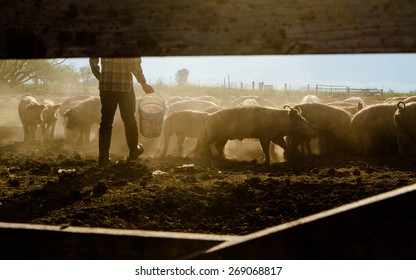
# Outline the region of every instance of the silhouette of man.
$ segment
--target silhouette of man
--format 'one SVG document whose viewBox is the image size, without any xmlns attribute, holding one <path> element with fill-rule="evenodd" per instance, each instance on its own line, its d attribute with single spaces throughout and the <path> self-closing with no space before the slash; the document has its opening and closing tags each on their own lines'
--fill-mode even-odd
<svg viewBox="0 0 416 280">
<path fill-rule="evenodd" d="M 125 129 L 125 134 L 129 152 L 128 161 L 135 161 L 143 152 L 143 148 L 142 144 L 138 143 L 138 132 L 137 123 L 135 118 L 136 102 L 135 93 L 133 87 L 133 75 L 139 83 L 146 94 L 154 92 L 153 88 L 146 82 L 141 66 L 141 57 L 135 58 L 90 58 L 89 62 L 92 73 L 98 79 L 99 83 L 100 98 L 102 107 L 101 112 L 101 119 L 99 131 L 99 148 L 98 165 L 103 166 L 110 162 L 109 154 L 112 132 L 112 126 L 117 106 L 119 107 L 120 113 Z"/>
</svg>

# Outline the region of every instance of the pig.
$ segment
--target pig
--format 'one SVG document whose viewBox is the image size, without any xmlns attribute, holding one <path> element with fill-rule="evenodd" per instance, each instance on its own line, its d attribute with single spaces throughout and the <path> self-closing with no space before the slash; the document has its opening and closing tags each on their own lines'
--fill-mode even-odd
<svg viewBox="0 0 416 280">
<path fill-rule="evenodd" d="M 212 107 L 217 107 L 218 105 L 213 102 L 209 101 L 199 100 L 183 100 L 185 101 L 176 102 L 171 104 L 167 106 L 167 115 L 168 115 L 174 112 L 186 110 L 204 111 L 205 110 Z"/>
<path fill-rule="evenodd" d="M 403 158 L 414 160 L 416 153 L 416 102 L 412 102 L 407 104 L 404 102 L 398 102 L 396 106 L 397 107 L 396 111 L 394 115 L 394 122 L 396 129 L 397 137 L 397 141 L 400 154 Z"/>
<path fill-rule="evenodd" d="M 251 96 L 242 96 L 232 101 L 231 102 L 230 107 L 236 107 L 240 104 L 241 104 L 246 100 L 248 99 L 256 101 L 259 106 L 270 107 L 276 108 L 274 107 L 276 107 L 274 103 L 267 99 L 257 96 L 253 95 Z M 252 102 L 251 100 L 250 102 Z"/>
<path fill-rule="evenodd" d="M 406 99 L 406 97 L 390 97 L 386 99 L 382 102 L 384 103 L 395 104 L 397 104 L 397 102 L 402 101 Z"/>
<path fill-rule="evenodd" d="M 200 96 L 193 96 L 195 97 L 187 96 L 173 96 L 168 99 L 166 103 L 167 107 L 168 106 L 175 103 L 187 101 L 196 101 L 195 104 L 197 104 L 198 107 L 201 104 L 197 101 L 201 101 L 211 102 L 217 105 L 217 106 L 221 106 L 222 101 L 213 96 L 209 95 L 202 95 Z M 192 110 L 192 109 L 188 107 L 189 108 L 181 108 L 184 110 L 188 109 Z M 202 111 L 201 109 L 195 108 L 196 109 L 200 111 Z"/>
<path fill-rule="evenodd" d="M 382 104 L 375 104 L 368 106 L 355 114 L 351 121 L 353 133 L 355 140 L 357 153 L 365 157 L 372 156 L 396 154 L 398 151 L 396 130 L 394 122 L 394 115 L 397 108 L 397 104 L 380 103 Z"/>
<path fill-rule="evenodd" d="M 254 139 L 246 139 L 242 141 L 237 140 L 233 140 L 228 142 L 226 149 L 228 153 L 234 155 L 234 157 L 244 159 L 254 158 L 257 159 L 255 155 L 261 155 L 262 153 L 261 148 L 258 142 L 258 140 Z M 255 106 L 266 107 L 259 104 L 258 99 L 254 98 L 245 98 L 242 102 L 234 106 L 239 107 L 251 107 Z M 270 142 L 270 147 L 271 151 L 275 151 L 275 144 Z M 271 152 L 271 157 L 273 160 L 277 160 L 277 157 L 275 153 Z"/>
<path fill-rule="evenodd" d="M 258 100 L 251 98 L 247 98 L 249 99 L 246 99 L 240 103 L 235 106 L 236 107 L 243 107 L 256 106 L 260 106 L 260 104 L 256 101 Z"/>
<path fill-rule="evenodd" d="M 174 96 L 170 97 L 166 102 L 166 105 L 169 105 L 175 103 L 184 101 L 184 98 L 180 96 Z"/>
<path fill-rule="evenodd" d="M 336 107 L 341 108 L 347 111 L 353 115 L 354 115 L 359 111 L 365 107 L 364 103 L 360 102 L 359 102 L 355 105 L 350 102 L 342 101 L 337 101 L 339 102 L 335 102 L 325 103 L 328 105 Z"/>
<path fill-rule="evenodd" d="M 294 106 L 295 109 L 299 108 L 302 112 L 302 116 L 312 125 L 317 129 L 317 134 L 316 134 L 309 138 L 297 138 L 290 137 L 287 139 L 290 147 L 289 151 L 291 156 L 296 156 L 298 150 L 295 148 L 300 145 L 304 145 L 309 155 L 311 152 L 310 142 L 314 137 L 319 137 L 319 154 L 324 155 L 335 155 L 348 153 L 353 151 L 353 141 L 351 127 L 352 114 L 343 109 L 324 104 L 316 103 L 308 103 Z"/>
<path fill-rule="evenodd" d="M 68 142 L 74 142 L 79 138 L 80 134 L 80 133 L 79 129 L 68 129 L 67 126 L 68 119 L 64 116 L 65 112 L 67 111 L 78 104 L 83 100 L 93 97 L 92 95 L 75 95 L 77 96 L 72 96 L 68 98 L 63 102 L 62 103 L 58 110 L 58 117 L 61 121 L 63 124 L 64 133 L 65 137 Z"/>
<path fill-rule="evenodd" d="M 348 111 L 352 114 L 354 115 L 355 114 L 359 111 L 363 109 L 366 105 L 366 104 L 362 98 L 358 97 L 351 97 L 346 99 L 342 102 L 350 103 L 352 105 L 343 107 L 344 109 Z"/>
<path fill-rule="evenodd" d="M 321 103 L 320 99 L 315 95 L 307 95 L 303 97 L 300 103 L 300 104 L 311 103 Z"/>
<path fill-rule="evenodd" d="M 214 145 L 214 151 L 220 158 L 226 158 L 224 152 L 224 148 L 228 140 L 251 138 L 255 138 L 259 140 L 264 154 L 265 161 L 265 165 L 270 165 L 270 158 L 269 147 L 271 141 L 286 150 L 286 143 L 284 139 L 285 136 L 297 134 L 305 135 L 309 135 L 314 133 L 312 126 L 304 119 L 299 111 L 289 107 L 289 110 L 266 107 L 254 106 L 249 107 L 239 107 L 220 110 L 208 116 L 206 124 L 206 135 L 204 147 L 209 153 Z"/>
<path fill-rule="evenodd" d="M 219 106 L 213 106 L 208 108 L 204 110 L 203 111 L 203 112 L 208 113 L 213 113 L 219 110 L 224 109 L 223 107 Z"/>
<path fill-rule="evenodd" d="M 73 107 L 81 101 L 86 99 L 89 98 L 94 97 L 90 95 L 77 95 L 68 98 L 62 103 L 58 110 L 58 115 L 63 118 L 64 118 L 64 113 L 69 109 Z"/>
<path fill-rule="evenodd" d="M 76 104 L 71 108 L 64 113 L 64 117 L 66 118 L 66 127 L 71 130 L 78 129 L 78 134 L 77 139 L 74 139 L 76 143 L 84 144 L 90 142 L 90 134 L 91 128 L 93 124 L 99 124 L 101 120 L 101 102 L 99 97 L 90 97 L 83 100 Z"/>
<path fill-rule="evenodd" d="M 177 148 L 179 156 L 182 156 L 183 150 L 183 145 L 186 137 L 191 138 L 197 138 L 196 146 L 193 151 L 193 155 L 198 155 L 201 151 L 201 147 L 205 133 L 205 124 L 208 117 L 210 113 L 196 111 L 192 110 L 185 110 L 172 113 L 164 120 L 163 128 L 164 142 L 164 146 L 163 151 L 161 155 L 162 157 L 166 156 L 166 155 L 171 137 L 174 133 L 178 139 L 177 144 Z"/>
<path fill-rule="evenodd" d="M 407 103 L 416 102 L 416 96 L 411 96 L 406 98 L 402 101 L 407 104 Z"/>
<path fill-rule="evenodd" d="M 24 136 L 23 142 L 26 144 L 35 144 L 35 138 L 37 126 L 42 124 L 42 120 L 41 115 L 43 110 L 45 109 L 45 105 L 39 103 L 34 97 L 30 96 L 25 96 L 20 100 L 18 107 L 18 112 L 21 122 L 23 126 Z"/>
<path fill-rule="evenodd" d="M 365 104 L 364 100 L 360 97 L 352 97 L 348 98 L 342 101 L 345 102 L 349 103 L 353 105 L 358 105 L 360 102 L 364 107 L 365 105 Z"/>
<path fill-rule="evenodd" d="M 48 142 L 54 138 L 54 135 L 57 118 L 56 114 L 58 109 L 60 106 L 60 104 L 56 104 L 51 100 L 46 99 L 41 102 L 45 107 L 45 108 L 41 113 L 42 122 L 41 126 L 42 130 L 42 137 L 44 142 Z"/>
<path fill-rule="evenodd" d="M 205 95 L 201 96 L 197 96 L 193 98 L 190 99 L 196 100 L 200 100 L 212 102 L 218 105 L 221 103 L 220 100 L 219 100 L 213 96 L 208 95 Z"/>
</svg>

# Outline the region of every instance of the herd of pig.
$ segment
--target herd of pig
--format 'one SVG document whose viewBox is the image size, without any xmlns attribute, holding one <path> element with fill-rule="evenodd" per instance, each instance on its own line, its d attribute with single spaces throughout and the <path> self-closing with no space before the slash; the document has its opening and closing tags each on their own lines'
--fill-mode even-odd
<svg viewBox="0 0 416 280">
<path fill-rule="evenodd" d="M 335 102 L 321 102 L 316 95 L 307 95 L 296 104 L 276 104 L 270 100 L 257 96 L 245 96 L 228 100 L 220 100 L 212 96 L 204 96 L 189 98 L 175 96 L 166 101 L 167 106 L 161 135 L 155 139 L 145 139 L 145 155 L 165 157 L 168 153 L 172 136 L 176 134 L 176 148 L 172 153 L 183 157 L 185 139 L 193 139 L 195 144 L 188 156 L 219 158 L 227 158 L 227 149 L 242 150 L 247 149 L 247 141 L 257 141 L 260 146 L 265 164 L 269 165 L 272 159 L 276 159 L 276 152 L 280 149 L 285 159 L 298 158 L 308 154 L 315 154 L 331 156 L 343 156 L 354 155 L 366 157 L 371 156 L 386 156 L 397 155 L 410 160 L 416 155 L 416 97 L 400 97 L 388 98 L 382 102 L 368 105 L 358 96 Z M 101 105 L 99 97 L 84 95 L 69 98 L 60 104 L 54 104 L 51 100 L 37 101 L 34 97 L 26 96 L 19 102 L 18 111 L 24 131 L 24 142 L 30 144 L 34 142 L 37 126 L 42 128 L 42 144 L 52 140 L 56 123 L 60 118 L 64 128 L 66 141 L 75 145 L 89 144 L 92 125 L 100 123 Z M 122 121 L 116 116 L 113 128 L 122 127 Z M 234 142 L 233 148 L 225 145 Z"/>
</svg>

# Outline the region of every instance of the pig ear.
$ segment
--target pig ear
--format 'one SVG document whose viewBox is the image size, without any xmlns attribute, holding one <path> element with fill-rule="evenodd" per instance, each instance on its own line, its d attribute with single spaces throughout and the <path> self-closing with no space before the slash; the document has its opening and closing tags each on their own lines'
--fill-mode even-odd
<svg viewBox="0 0 416 280">
<path fill-rule="evenodd" d="M 53 106 L 53 109 L 56 110 L 61 106 L 61 104 L 57 104 Z"/>
<path fill-rule="evenodd" d="M 404 109 L 405 109 L 406 105 L 404 102 L 401 101 L 397 103 L 397 109 L 400 111 Z"/>
<path fill-rule="evenodd" d="M 67 117 L 70 113 L 71 109 L 69 109 L 65 111 L 63 115 L 65 116 L 63 117 Z"/>
<path fill-rule="evenodd" d="M 357 111 L 359 111 L 363 109 L 364 108 L 364 104 L 360 101 L 357 105 Z"/>
</svg>

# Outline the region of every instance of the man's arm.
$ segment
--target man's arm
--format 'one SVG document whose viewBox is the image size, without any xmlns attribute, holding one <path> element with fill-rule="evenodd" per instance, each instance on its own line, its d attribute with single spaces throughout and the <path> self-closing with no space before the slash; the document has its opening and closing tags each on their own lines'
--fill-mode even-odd
<svg viewBox="0 0 416 280">
<path fill-rule="evenodd" d="M 132 74 L 136 77 L 137 81 L 141 84 L 142 88 L 145 92 L 146 93 L 150 93 L 154 92 L 154 89 L 148 84 L 147 83 L 145 78 L 143 72 L 141 65 L 141 58 L 135 58 L 134 60 Z"/>
<path fill-rule="evenodd" d="M 99 62 L 99 58 L 90 58 L 89 61 L 90 67 L 93 74 L 99 81 L 101 77 Z"/>
<path fill-rule="evenodd" d="M 146 79 L 145 79 L 141 65 L 141 58 L 134 58 L 134 60 L 132 64 L 132 72 L 135 77 L 140 84 L 144 84 L 146 83 Z"/>
</svg>

